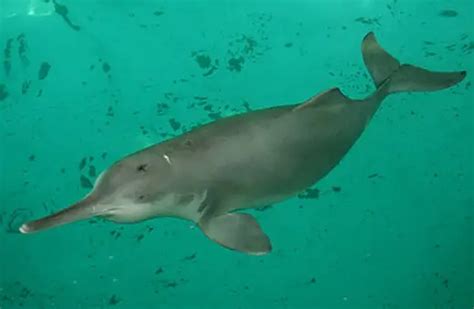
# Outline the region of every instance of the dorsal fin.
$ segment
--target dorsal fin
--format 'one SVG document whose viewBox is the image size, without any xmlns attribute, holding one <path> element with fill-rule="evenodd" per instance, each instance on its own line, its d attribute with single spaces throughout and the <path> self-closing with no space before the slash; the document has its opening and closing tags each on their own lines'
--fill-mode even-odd
<svg viewBox="0 0 474 309">
<path fill-rule="evenodd" d="M 321 106 L 329 104 L 344 102 L 350 101 L 350 99 L 345 96 L 340 90 L 340 89 L 336 87 L 330 89 L 311 98 L 305 102 L 295 107 L 292 111 L 296 111 L 312 107 Z"/>
</svg>

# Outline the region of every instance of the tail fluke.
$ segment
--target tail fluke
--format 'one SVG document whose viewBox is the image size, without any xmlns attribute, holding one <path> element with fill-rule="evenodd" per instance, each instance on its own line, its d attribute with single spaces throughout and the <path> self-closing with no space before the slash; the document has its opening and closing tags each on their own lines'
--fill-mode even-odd
<svg viewBox="0 0 474 309">
<path fill-rule="evenodd" d="M 434 91 L 448 88 L 462 81 L 466 75 L 466 71 L 450 72 L 435 72 L 407 64 L 400 64 L 400 62 L 381 47 L 377 41 L 373 32 L 369 32 L 364 38 L 362 42 L 362 53 L 365 64 L 377 88 L 381 86 L 386 81 L 388 81 L 388 93 L 411 91 Z"/>
<path fill-rule="evenodd" d="M 38 231 L 43 230 L 62 225 L 64 224 L 89 218 L 93 215 L 93 209 L 92 205 L 93 201 L 90 196 L 75 204 L 58 212 L 43 218 L 23 224 L 19 229 L 20 233 L 26 234 L 33 233 Z"/>
<path fill-rule="evenodd" d="M 390 93 L 410 91 L 433 91 L 445 89 L 455 85 L 462 81 L 466 75 L 466 71 L 452 72 L 436 72 L 406 64 L 401 66 L 391 77 L 389 91 Z"/>
<path fill-rule="evenodd" d="M 389 77 L 396 71 L 399 69 L 400 65 L 399 61 L 383 49 L 378 43 L 373 32 L 369 32 L 364 38 L 362 42 L 362 53 L 364 62 L 377 88 Z"/>
</svg>

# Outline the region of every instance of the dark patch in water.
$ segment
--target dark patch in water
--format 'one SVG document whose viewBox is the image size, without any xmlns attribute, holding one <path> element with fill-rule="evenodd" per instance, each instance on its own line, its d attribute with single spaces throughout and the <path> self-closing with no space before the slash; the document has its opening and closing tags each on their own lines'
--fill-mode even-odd
<svg viewBox="0 0 474 309">
<path fill-rule="evenodd" d="M 244 45 L 243 49 L 244 53 L 249 54 L 253 53 L 254 52 L 257 45 L 257 41 L 254 39 L 250 37 L 244 35 L 241 41 Z"/>
<path fill-rule="evenodd" d="M 18 53 L 21 60 L 24 65 L 28 65 L 29 63 L 29 61 L 27 57 L 26 58 L 27 44 L 24 32 L 17 37 L 17 40 L 19 44 L 18 49 Z"/>
<path fill-rule="evenodd" d="M 438 15 L 442 17 L 454 17 L 458 16 L 458 12 L 454 10 L 448 9 L 446 10 L 444 10 L 440 11 Z"/>
<path fill-rule="evenodd" d="M 181 125 L 175 118 L 173 118 L 169 119 L 169 121 L 170 125 L 174 131 L 176 131 L 180 129 Z"/>
<path fill-rule="evenodd" d="M 206 55 L 196 55 L 195 58 L 196 61 L 200 67 L 200 68 L 205 69 L 209 68 L 212 62 L 210 56 Z"/>
<path fill-rule="evenodd" d="M 183 258 L 183 260 L 188 261 L 194 260 L 196 257 L 196 253 L 192 253 L 194 254 L 187 256 Z"/>
<path fill-rule="evenodd" d="M 252 109 L 249 104 L 248 102 L 245 102 L 242 104 L 246 111 L 248 112 L 252 111 Z"/>
<path fill-rule="evenodd" d="M 164 115 L 169 109 L 169 105 L 165 103 L 157 103 L 156 108 L 157 106 L 157 114 L 160 115 Z"/>
<path fill-rule="evenodd" d="M 89 176 L 91 177 L 95 177 L 96 175 L 96 170 L 95 166 L 91 165 L 89 167 Z"/>
<path fill-rule="evenodd" d="M 48 75 L 49 71 L 51 67 L 51 65 L 47 62 L 42 62 L 42 63 L 39 70 L 38 75 L 38 79 L 41 80 L 45 79 Z"/>
<path fill-rule="evenodd" d="M 228 60 L 228 68 L 231 72 L 232 71 L 240 72 L 245 61 L 245 59 L 241 56 L 236 58 L 235 57 Z"/>
<path fill-rule="evenodd" d="M 449 51 L 454 51 L 456 48 L 456 44 L 454 43 L 455 44 L 450 44 L 444 47 Z"/>
<path fill-rule="evenodd" d="M 209 76 L 215 72 L 218 68 L 219 61 L 216 59 L 213 64 L 213 62 L 210 56 L 205 53 L 201 51 L 197 52 L 193 52 L 192 55 L 197 63 L 201 69 L 205 70 L 207 71 L 203 73 L 203 76 Z"/>
<path fill-rule="evenodd" d="M 117 230 L 114 230 L 110 232 L 110 235 L 112 235 L 114 239 L 118 239 L 121 235 L 121 232 Z"/>
<path fill-rule="evenodd" d="M 355 21 L 364 24 L 369 25 L 373 25 L 375 24 L 380 26 L 379 18 L 375 18 L 359 17 L 360 18 L 356 18 Z"/>
<path fill-rule="evenodd" d="M 463 52 L 464 52 L 468 54 L 472 53 L 472 52 L 474 49 L 474 41 L 470 41 L 470 42 L 463 45 L 462 48 Z"/>
<path fill-rule="evenodd" d="M 173 288 L 177 287 L 178 283 L 176 281 L 172 280 L 170 281 L 165 282 L 165 285 L 163 285 L 167 288 Z"/>
<path fill-rule="evenodd" d="M 4 84 L 0 84 L 0 101 L 1 101 L 5 100 L 8 96 L 9 94 L 6 89 L 6 85 Z"/>
<path fill-rule="evenodd" d="M 203 73 L 203 76 L 207 77 L 208 76 L 209 76 L 214 73 L 217 69 L 217 66 L 212 66 L 210 70 L 205 73 Z M 217 61 L 216 59 L 216 63 L 218 63 Z"/>
<path fill-rule="evenodd" d="M 25 95 L 28 91 L 29 88 L 31 84 L 31 81 L 24 81 L 22 85 L 22 91 L 21 89 L 22 95 Z"/>
<path fill-rule="evenodd" d="M 193 98 L 198 101 L 199 101 L 198 105 L 206 104 L 204 103 L 207 102 L 208 97 L 204 96 L 194 96 Z"/>
<path fill-rule="evenodd" d="M 81 161 L 79 165 L 79 169 L 82 170 L 83 170 L 87 163 L 87 159 L 85 156 Z"/>
<path fill-rule="evenodd" d="M 13 38 L 11 38 L 7 40 L 4 50 L 4 61 L 3 63 L 5 74 L 6 75 L 8 76 L 11 70 L 11 53 L 13 41 Z"/>
<path fill-rule="evenodd" d="M 108 303 L 110 304 L 108 305 L 116 305 L 121 302 L 121 298 L 120 300 L 115 294 L 110 297 L 112 298 L 110 298 Z"/>
<path fill-rule="evenodd" d="M 73 30 L 77 31 L 81 30 L 79 26 L 72 23 L 69 18 L 68 15 L 69 12 L 67 7 L 64 5 L 59 4 L 56 0 L 53 0 L 55 11 L 57 14 L 61 16 L 68 26 L 72 28 Z"/>
<path fill-rule="evenodd" d="M 80 183 L 82 188 L 90 189 L 93 188 L 93 184 L 92 183 L 88 178 L 83 175 L 81 175 L 80 179 Z"/>
<path fill-rule="evenodd" d="M 448 279 L 444 279 L 442 282 L 445 288 L 448 288 L 449 286 L 449 280 Z"/>
<path fill-rule="evenodd" d="M 220 112 L 215 112 L 211 113 L 208 113 L 208 115 L 211 119 L 216 120 L 221 118 L 222 117 Z"/>
<path fill-rule="evenodd" d="M 115 116 L 114 115 L 113 107 L 111 106 L 109 106 L 107 110 L 106 116 L 111 117 Z"/>
<path fill-rule="evenodd" d="M 104 62 L 102 66 L 102 68 L 105 74 L 106 72 L 106 74 L 111 70 L 111 66 L 106 62 Z"/>
<path fill-rule="evenodd" d="M 146 126 L 141 125 L 143 126 L 140 126 L 140 129 L 143 135 L 147 135 L 148 134 L 148 130 L 144 127 Z"/>
<path fill-rule="evenodd" d="M 320 190 L 316 188 L 310 188 L 306 190 L 304 191 L 306 192 L 298 194 L 298 198 L 303 199 L 315 199 L 319 198 L 320 194 Z"/>
</svg>

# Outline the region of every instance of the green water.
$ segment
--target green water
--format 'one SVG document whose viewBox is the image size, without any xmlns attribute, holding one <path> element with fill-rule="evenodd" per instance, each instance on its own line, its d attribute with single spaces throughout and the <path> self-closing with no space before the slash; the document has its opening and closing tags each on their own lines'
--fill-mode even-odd
<svg viewBox="0 0 474 309">
<path fill-rule="evenodd" d="M 410 0 L 182 1 L 0 0 L 0 272 L 0 308 L 472 308 L 474 304 L 473 237 L 473 146 L 474 2 L 470 0 Z M 358 142 L 333 172 L 305 194 L 264 209 L 251 211 L 271 238 L 274 250 L 268 256 L 254 257 L 226 250 L 210 241 L 187 221 L 175 219 L 158 219 L 128 226 L 93 219 L 30 235 L 17 234 L 19 224 L 62 208 L 86 195 L 99 172 L 124 155 L 189 130 L 192 126 L 253 109 L 299 102 L 336 85 L 351 98 L 362 98 L 374 91 L 360 54 L 360 42 L 368 31 L 374 31 L 381 44 L 399 60 L 436 70 L 467 70 L 468 76 L 460 85 L 440 92 L 399 94 L 388 97 Z"/>
</svg>

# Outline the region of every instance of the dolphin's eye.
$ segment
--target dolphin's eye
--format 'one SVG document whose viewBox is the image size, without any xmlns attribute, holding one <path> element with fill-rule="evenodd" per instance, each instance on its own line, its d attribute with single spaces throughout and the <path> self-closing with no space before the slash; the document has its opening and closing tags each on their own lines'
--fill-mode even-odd
<svg viewBox="0 0 474 309">
<path fill-rule="evenodd" d="M 146 172 L 148 167 L 148 164 L 141 164 L 137 166 L 137 171 L 140 172 Z"/>
<path fill-rule="evenodd" d="M 137 192 L 135 196 L 134 197 L 136 202 L 140 203 L 144 203 L 149 202 L 151 197 L 150 195 L 145 193 Z"/>
</svg>

